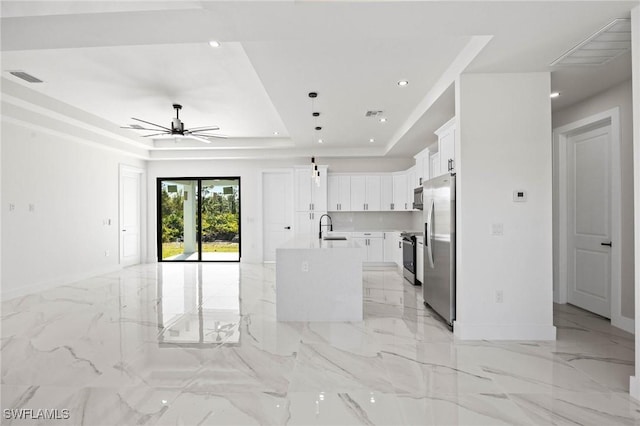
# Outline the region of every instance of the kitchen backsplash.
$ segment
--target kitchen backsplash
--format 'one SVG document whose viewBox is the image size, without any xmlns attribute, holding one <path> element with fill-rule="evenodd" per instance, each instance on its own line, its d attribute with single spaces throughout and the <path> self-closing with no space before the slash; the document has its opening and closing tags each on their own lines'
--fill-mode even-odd
<svg viewBox="0 0 640 426">
<path fill-rule="evenodd" d="M 332 219 L 334 231 L 386 231 L 397 230 L 402 231 L 421 230 L 422 212 L 331 212 L 330 215 Z"/>
</svg>

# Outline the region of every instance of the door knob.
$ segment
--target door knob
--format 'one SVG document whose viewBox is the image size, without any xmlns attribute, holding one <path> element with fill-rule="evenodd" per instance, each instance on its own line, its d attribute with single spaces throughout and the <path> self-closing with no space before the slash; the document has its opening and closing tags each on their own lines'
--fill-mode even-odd
<svg viewBox="0 0 640 426">
<path fill-rule="evenodd" d="M 604 242 L 600 244 L 603 246 L 613 247 L 612 246 L 612 242 L 604 243 Z"/>
</svg>

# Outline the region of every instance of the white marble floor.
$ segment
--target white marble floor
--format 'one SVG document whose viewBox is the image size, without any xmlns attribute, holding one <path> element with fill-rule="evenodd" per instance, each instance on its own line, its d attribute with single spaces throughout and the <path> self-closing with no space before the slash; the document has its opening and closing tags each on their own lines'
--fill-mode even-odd
<svg viewBox="0 0 640 426">
<path fill-rule="evenodd" d="M 423 306 L 420 290 L 409 285 L 393 270 L 365 272 L 365 321 L 354 323 L 278 323 L 275 319 L 274 267 L 233 263 L 141 265 L 2 303 L 1 386 L 2 424 L 117 425 L 358 425 L 415 425 L 582 424 L 597 425 L 640 424 L 640 405 L 628 397 L 629 376 L 633 374 L 634 346 L 633 336 L 611 327 L 607 321 L 570 306 L 555 307 L 558 342 L 457 342 L 446 327 Z M 10 420 L 11 409 L 32 409 L 34 418 L 38 409 L 68 410 L 69 420 Z"/>
</svg>

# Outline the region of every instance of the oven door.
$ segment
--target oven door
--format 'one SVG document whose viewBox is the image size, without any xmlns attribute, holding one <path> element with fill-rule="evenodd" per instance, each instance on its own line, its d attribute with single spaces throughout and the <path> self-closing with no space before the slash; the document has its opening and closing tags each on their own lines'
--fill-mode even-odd
<svg viewBox="0 0 640 426">
<path fill-rule="evenodd" d="M 415 285 L 415 260 L 416 252 L 415 239 L 412 237 L 404 237 L 402 242 L 403 244 L 403 275 L 410 283 Z"/>
</svg>

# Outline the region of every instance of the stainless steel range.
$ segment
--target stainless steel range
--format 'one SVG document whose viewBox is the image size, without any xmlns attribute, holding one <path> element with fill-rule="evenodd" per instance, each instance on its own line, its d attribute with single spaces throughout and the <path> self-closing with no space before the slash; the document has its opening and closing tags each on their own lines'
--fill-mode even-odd
<svg viewBox="0 0 640 426">
<path fill-rule="evenodd" d="M 403 277 L 413 285 L 418 285 L 421 283 L 416 280 L 416 236 L 422 236 L 423 232 L 401 232 L 403 247 Z"/>
</svg>

